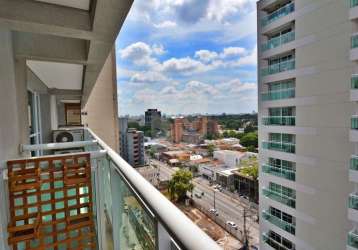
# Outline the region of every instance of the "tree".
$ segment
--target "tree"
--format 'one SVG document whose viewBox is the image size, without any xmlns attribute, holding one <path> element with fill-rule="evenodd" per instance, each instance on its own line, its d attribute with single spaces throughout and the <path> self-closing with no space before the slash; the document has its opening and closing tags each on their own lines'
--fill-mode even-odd
<svg viewBox="0 0 358 250">
<path fill-rule="evenodd" d="M 258 176 L 258 161 L 256 156 L 253 156 L 248 159 L 244 160 L 241 161 L 240 164 L 241 167 L 239 171 L 243 174 L 251 177 L 255 180 L 257 180 Z"/>
<path fill-rule="evenodd" d="M 191 172 L 187 170 L 181 169 L 180 169 L 173 174 L 171 179 L 169 182 L 168 186 L 168 190 L 171 200 L 175 199 L 179 202 L 180 202 L 184 201 L 187 191 L 192 192 L 194 186 L 192 182 L 193 176 Z"/>
<path fill-rule="evenodd" d="M 244 129 L 244 133 L 246 133 L 255 132 L 256 130 L 256 128 L 251 124 L 247 125 Z"/>
<path fill-rule="evenodd" d="M 140 126 L 138 122 L 128 122 L 128 128 L 133 128 L 139 130 L 140 130 Z"/>
<path fill-rule="evenodd" d="M 213 144 L 209 144 L 208 147 L 207 146 L 209 156 L 213 156 L 213 153 L 215 149 L 215 145 Z"/>
<path fill-rule="evenodd" d="M 257 131 L 255 132 L 251 132 L 244 135 L 240 140 L 240 144 L 246 147 L 252 146 L 256 148 L 258 147 L 258 136 Z"/>
</svg>

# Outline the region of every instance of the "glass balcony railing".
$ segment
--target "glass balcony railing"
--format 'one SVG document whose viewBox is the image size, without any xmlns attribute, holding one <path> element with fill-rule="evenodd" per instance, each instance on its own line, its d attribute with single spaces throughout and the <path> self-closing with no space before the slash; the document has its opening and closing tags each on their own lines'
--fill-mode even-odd
<svg viewBox="0 0 358 250">
<path fill-rule="evenodd" d="M 265 101 L 277 100 L 284 99 L 294 98 L 295 96 L 295 88 L 291 88 L 289 89 L 284 89 L 280 90 L 270 91 L 266 93 L 262 93 L 262 100 Z"/>
<path fill-rule="evenodd" d="M 351 157 L 350 164 L 350 169 L 353 170 L 354 170 L 358 171 L 358 156 L 355 155 Z"/>
<path fill-rule="evenodd" d="M 358 116 L 352 116 L 351 121 L 351 129 L 358 129 Z"/>
<path fill-rule="evenodd" d="M 294 235 L 295 235 L 295 225 L 294 225 L 283 220 L 273 215 L 266 211 L 263 211 L 262 214 L 263 218 L 271 223 L 284 230 Z"/>
<path fill-rule="evenodd" d="M 295 246 L 293 245 L 289 248 L 283 245 L 279 242 L 277 241 L 273 238 L 269 237 L 269 235 L 265 233 L 263 233 L 262 236 L 263 242 L 264 242 L 270 246 L 275 249 L 282 250 L 295 250 Z"/>
<path fill-rule="evenodd" d="M 354 230 L 348 233 L 348 235 L 347 244 L 352 247 L 358 249 L 358 232 Z"/>
<path fill-rule="evenodd" d="M 353 35 L 351 38 L 351 48 L 354 49 L 352 48 L 357 48 L 358 46 L 358 33 L 357 35 Z"/>
<path fill-rule="evenodd" d="M 287 170 L 280 168 L 276 167 L 266 164 L 265 163 L 262 167 L 263 172 L 269 174 L 284 178 L 288 180 L 295 181 L 295 172 L 293 171 Z"/>
<path fill-rule="evenodd" d="M 263 27 L 283 17 L 288 15 L 293 12 L 294 12 L 295 8 L 294 7 L 294 3 L 290 3 L 280 8 L 266 16 L 262 18 L 261 22 L 261 26 Z"/>
<path fill-rule="evenodd" d="M 264 141 L 262 142 L 262 146 L 264 149 L 268 149 L 271 150 L 284 152 L 289 153 L 295 153 L 295 144 L 291 143 L 278 142 L 270 141 Z"/>
<path fill-rule="evenodd" d="M 356 194 L 350 194 L 349 197 L 348 207 L 352 209 L 358 210 L 358 195 Z"/>
<path fill-rule="evenodd" d="M 172 203 L 147 181 L 131 166 L 89 129 L 84 129 L 84 141 L 51 144 L 27 145 L 22 145 L 22 150 L 27 151 L 63 149 L 83 147 L 85 152 L 89 154 L 91 165 L 91 180 L 92 184 L 94 213 L 93 218 L 96 230 L 95 234 L 97 245 L 90 249 L 134 249 L 138 250 L 191 249 L 221 249 L 211 238 L 202 231 Z M 82 153 L 73 153 L 73 158 L 77 154 L 84 154 Z"/>
<path fill-rule="evenodd" d="M 358 75 L 353 75 L 351 79 L 351 89 L 358 89 Z"/>
<path fill-rule="evenodd" d="M 266 117 L 263 117 L 262 120 L 263 125 L 271 125 L 288 126 L 295 126 L 295 116 L 270 116 Z"/>
<path fill-rule="evenodd" d="M 278 63 L 270 65 L 266 68 L 261 69 L 261 75 L 264 76 L 275 74 L 282 72 L 291 70 L 295 69 L 295 61 L 294 59 L 290 59 L 292 60 L 285 61 Z"/>
<path fill-rule="evenodd" d="M 278 47 L 282 45 L 290 42 L 294 40 L 295 40 L 295 33 L 296 32 L 292 31 L 277 37 L 273 38 L 268 41 L 262 45 L 262 50 L 265 51 Z"/>
<path fill-rule="evenodd" d="M 358 0 L 350 0 L 350 7 L 352 8 L 358 6 Z"/>
<path fill-rule="evenodd" d="M 295 203 L 295 199 L 292 198 L 284 195 L 280 193 L 278 193 L 268 188 L 265 188 L 265 187 L 261 190 L 263 191 L 263 195 L 266 197 L 281 203 L 293 208 L 295 208 L 296 202 Z"/>
</svg>

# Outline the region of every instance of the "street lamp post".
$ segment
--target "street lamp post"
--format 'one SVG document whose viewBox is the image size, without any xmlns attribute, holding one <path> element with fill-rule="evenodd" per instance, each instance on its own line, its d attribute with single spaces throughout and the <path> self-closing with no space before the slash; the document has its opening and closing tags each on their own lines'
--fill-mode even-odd
<svg viewBox="0 0 358 250">
<path fill-rule="evenodd" d="M 214 209 L 216 209 L 215 202 L 215 196 L 216 192 L 214 188 L 213 192 L 214 196 L 213 195 L 214 201 L 213 199 L 214 203 Z"/>
</svg>

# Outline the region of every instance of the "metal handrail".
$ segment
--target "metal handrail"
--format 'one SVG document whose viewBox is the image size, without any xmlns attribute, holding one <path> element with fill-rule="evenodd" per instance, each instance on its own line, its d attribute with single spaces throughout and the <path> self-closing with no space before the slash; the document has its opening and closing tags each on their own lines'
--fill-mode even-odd
<svg viewBox="0 0 358 250">
<path fill-rule="evenodd" d="M 88 146 L 96 145 L 98 141 L 94 140 L 89 140 L 91 141 L 81 141 L 67 142 L 57 143 L 37 144 L 30 145 L 28 144 L 21 144 L 20 147 L 20 152 L 32 151 L 41 150 L 55 150 L 66 149 L 83 147 Z"/>
<path fill-rule="evenodd" d="M 90 129 L 89 128 L 85 128 L 96 140 L 102 149 L 106 150 L 107 155 L 116 166 L 115 170 L 125 178 L 140 196 L 141 198 L 151 210 L 151 211 L 168 231 L 171 237 L 172 237 L 181 245 L 186 249 L 199 250 L 205 249 L 210 250 L 221 249 L 215 242 L 196 225 L 182 212 L 173 204 L 167 199 L 153 186 L 111 148 Z"/>
</svg>

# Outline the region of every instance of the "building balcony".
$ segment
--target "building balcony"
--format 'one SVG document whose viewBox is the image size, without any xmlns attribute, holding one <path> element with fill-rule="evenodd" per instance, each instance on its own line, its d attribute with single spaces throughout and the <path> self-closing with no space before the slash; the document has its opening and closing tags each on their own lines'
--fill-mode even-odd
<svg viewBox="0 0 358 250">
<path fill-rule="evenodd" d="M 279 73 L 287 71 L 294 70 L 295 68 L 295 61 L 294 59 L 292 60 L 284 61 L 282 62 L 270 65 L 268 67 L 264 68 L 261 69 L 261 75 L 262 77 Z"/>
<path fill-rule="evenodd" d="M 277 192 L 268 188 L 263 187 L 262 191 L 264 196 L 278 202 L 293 208 L 295 208 L 296 202 L 294 198 L 290 197 L 287 196 Z"/>
<path fill-rule="evenodd" d="M 358 222 L 358 194 L 355 193 L 351 193 L 349 196 L 348 203 L 348 217 L 351 221 L 355 221 Z"/>
<path fill-rule="evenodd" d="M 358 183 L 358 155 L 352 155 L 350 160 L 349 173 L 349 179 L 351 182 L 355 182 Z"/>
<path fill-rule="evenodd" d="M 264 93 L 261 94 L 262 98 L 262 101 L 270 101 L 286 99 L 295 98 L 295 88 L 289 88 L 291 89 L 286 89 L 271 91 Z"/>
<path fill-rule="evenodd" d="M 3 180 L 8 183 L 11 194 L 11 202 L 0 201 L 4 204 L 15 204 L 8 208 L 17 215 L 11 217 L 11 221 L 23 219 L 25 215 L 31 218 L 19 227 L 14 222 L 9 230 L 9 244 L 18 246 L 29 245 L 44 249 L 50 249 L 64 245 L 68 247 L 66 235 L 73 241 L 77 241 L 92 249 L 116 249 L 176 249 L 222 249 L 201 230 L 174 205 L 101 139 L 89 129 L 84 129 L 84 141 L 28 145 L 21 145 L 21 150 L 25 152 L 42 151 L 49 151 L 61 149 L 82 148 L 83 152 L 58 155 L 49 155 L 24 159 L 8 161 L 8 177 Z M 64 223 L 66 231 L 46 232 L 45 227 L 49 225 L 58 225 Z M 27 198 L 25 202 L 13 196 L 23 190 L 30 190 L 31 199 Z M 17 233 L 21 231 L 25 232 L 27 237 L 19 237 Z M 40 196 L 33 195 L 32 191 L 41 192 Z M 51 234 L 51 239 L 45 241 L 42 237 L 46 237 Z M 86 231 L 80 231 L 82 227 L 86 227 Z M 79 162 L 83 157 L 84 163 Z M 5 175 L 1 170 L 1 176 Z M 70 165 L 69 161 L 75 162 Z M 86 187 L 82 186 L 85 181 Z"/>
<path fill-rule="evenodd" d="M 351 84 L 350 97 L 351 101 L 358 101 L 358 75 L 352 75 L 351 80 Z"/>
<path fill-rule="evenodd" d="M 262 239 L 264 243 L 265 243 L 274 249 L 285 250 L 293 250 L 297 249 L 295 248 L 294 244 L 291 244 L 291 247 L 287 247 L 280 242 L 278 242 L 276 238 L 272 237 L 270 237 L 267 233 L 263 233 L 262 235 Z"/>
<path fill-rule="evenodd" d="M 350 0 L 350 7 L 349 16 L 350 20 L 353 20 L 358 18 L 358 0 Z"/>
<path fill-rule="evenodd" d="M 351 250 L 358 249 L 358 232 L 355 230 L 353 230 L 348 233 L 347 244 L 347 250 Z"/>
<path fill-rule="evenodd" d="M 262 124 L 268 126 L 276 125 L 281 126 L 295 126 L 295 116 L 269 116 L 265 117 L 262 117 Z"/>
<path fill-rule="evenodd" d="M 263 211 L 262 213 L 262 217 L 266 220 L 268 221 L 274 225 L 294 235 L 295 235 L 295 225 L 294 225 L 283 220 L 273 215 L 266 211 Z"/>
<path fill-rule="evenodd" d="M 264 27 L 271 23 L 272 23 L 277 20 L 294 12 L 295 9 L 294 4 L 295 3 L 290 3 L 280 8 L 269 14 L 261 19 L 261 26 Z"/>
<path fill-rule="evenodd" d="M 356 115 L 351 117 L 351 124 L 350 137 L 350 141 L 353 142 L 358 142 L 358 115 L 357 117 Z"/>
<path fill-rule="evenodd" d="M 350 60 L 353 61 L 358 60 L 358 34 L 354 34 L 353 36 L 352 34 L 351 41 L 351 45 L 350 56 Z"/>
<path fill-rule="evenodd" d="M 267 43 L 262 44 L 262 51 L 266 51 L 271 49 L 276 48 L 290 42 L 295 40 L 295 33 L 296 32 L 292 31 L 278 37 L 273 38 L 266 42 Z"/>
<path fill-rule="evenodd" d="M 272 141 L 263 141 L 262 143 L 262 147 L 265 149 L 277 151 L 288 153 L 295 153 L 295 144 L 291 143 L 278 142 Z"/>
<path fill-rule="evenodd" d="M 295 172 L 276 167 L 266 164 L 265 163 L 262 167 L 262 171 L 265 173 L 273 175 L 284 178 L 291 181 L 295 181 Z"/>
</svg>

